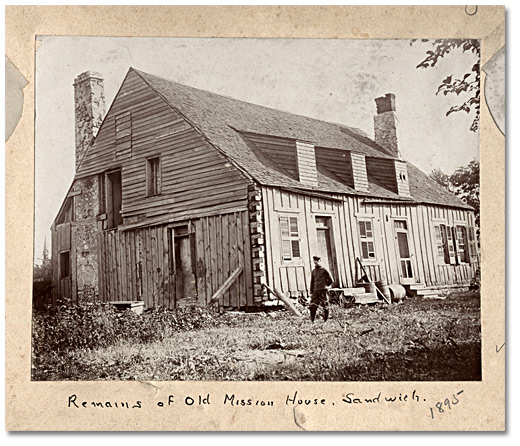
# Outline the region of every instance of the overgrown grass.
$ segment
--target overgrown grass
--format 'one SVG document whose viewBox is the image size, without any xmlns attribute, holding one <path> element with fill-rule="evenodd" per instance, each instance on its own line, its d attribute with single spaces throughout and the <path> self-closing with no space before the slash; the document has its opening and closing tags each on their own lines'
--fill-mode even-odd
<svg viewBox="0 0 520 446">
<path fill-rule="evenodd" d="M 312 325 L 308 319 L 299 319 L 284 311 L 268 314 L 214 314 L 201 310 L 179 312 L 155 311 L 138 316 L 130 312 L 118 313 L 109 307 L 91 308 L 90 313 L 68 314 L 74 309 L 64 309 L 53 316 L 53 325 L 47 318 L 52 316 L 36 315 L 33 363 L 33 379 L 40 380 L 281 380 L 354 381 L 407 380 L 481 380 L 480 295 L 475 292 L 452 294 L 444 302 L 413 298 L 397 305 L 358 306 L 347 308 L 332 307 L 330 320 L 326 323 L 319 321 Z M 57 339 L 70 329 L 63 344 Z"/>
</svg>

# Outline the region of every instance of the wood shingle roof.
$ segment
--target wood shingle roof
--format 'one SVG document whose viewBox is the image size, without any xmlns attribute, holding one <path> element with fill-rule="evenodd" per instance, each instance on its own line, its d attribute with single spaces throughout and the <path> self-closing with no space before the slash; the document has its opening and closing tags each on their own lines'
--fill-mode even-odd
<svg viewBox="0 0 520 446">
<path fill-rule="evenodd" d="M 472 209 L 467 204 L 441 187 L 427 175 L 411 164 L 407 163 L 410 188 L 412 198 L 403 197 L 369 180 L 369 192 L 358 192 L 344 183 L 335 175 L 323 167 L 318 165 L 318 186 L 305 186 L 282 169 L 273 158 L 254 149 L 253 145 L 241 133 L 252 133 L 309 142 L 317 146 L 360 153 L 368 157 L 387 158 L 394 158 L 358 129 L 260 106 L 184 85 L 130 68 L 147 84 L 194 127 L 215 147 L 243 171 L 260 183 L 266 185 L 329 193 L 356 195 L 409 202 L 421 202 L 461 208 Z"/>
</svg>

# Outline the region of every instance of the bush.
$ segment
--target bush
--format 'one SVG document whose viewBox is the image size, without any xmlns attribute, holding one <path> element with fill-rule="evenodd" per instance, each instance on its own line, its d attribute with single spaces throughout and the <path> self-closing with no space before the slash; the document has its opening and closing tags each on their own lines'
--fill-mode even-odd
<svg viewBox="0 0 520 446">
<path fill-rule="evenodd" d="M 33 312 L 33 354 L 35 358 L 48 354 L 56 354 L 77 349 L 92 349 L 111 346 L 123 340 L 139 343 L 159 341 L 171 336 L 180 331 L 207 328 L 216 325 L 216 320 L 207 310 L 200 308 L 169 310 L 159 308 L 155 310 L 146 311 L 139 315 L 129 310 L 118 312 L 113 305 L 106 303 L 66 304 L 48 307 L 44 310 Z"/>
</svg>

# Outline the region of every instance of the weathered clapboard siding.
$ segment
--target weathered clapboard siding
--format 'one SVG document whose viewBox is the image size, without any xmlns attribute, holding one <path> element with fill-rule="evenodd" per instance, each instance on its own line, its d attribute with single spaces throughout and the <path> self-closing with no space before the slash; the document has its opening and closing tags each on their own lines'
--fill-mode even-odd
<svg viewBox="0 0 520 446">
<path fill-rule="evenodd" d="M 408 176 L 408 172 L 406 162 L 399 160 L 394 160 L 394 166 L 395 170 L 396 180 L 397 193 L 401 196 L 410 197 L 409 181 Z"/>
<path fill-rule="evenodd" d="M 276 160 L 276 163 L 272 165 L 275 170 L 279 164 L 283 168 L 286 174 L 288 173 L 293 179 L 298 179 L 298 170 L 296 144 L 295 140 L 265 135 L 260 135 L 252 133 L 241 132 L 241 135 L 254 144 L 251 148 L 255 151 L 258 151 L 272 160 Z"/>
<path fill-rule="evenodd" d="M 447 225 L 465 224 L 469 231 L 474 225 L 472 213 L 465 210 L 435 206 L 371 201 L 367 203 L 363 199 L 351 196 L 324 198 L 283 191 L 270 187 L 263 187 L 262 198 L 264 204 L 266 237 L 266 260 L 269 267 L 267 273 L 268 283 L 291 295 L 308 292 L 312 267 L 312 258 L 317 249 L 316 217 L 329 217 L 332 224 L 330 236 L 334 245 L 333 254 L 336 258 L 338 286 L 353 287 L 363 274 L 355 261 L 356 257 L 362 258 L 358 224 L 359 219 L 370 219 L 373 229 L 376 259 L 363 261 L 364 268 L 373 280 L 385 280 L 389 283 L 403 283 L 395 229 L 395 220 L 406 222 L 409 247 L 413 272 L 413 282 L 433 286 L 469 283 L 479 265 L 478 256 L 471 259 L 471 263 L 456 265 L 439 264 L 436 252 L 437 246 L 433 226 L 436 219 L 445 219 Z M 297 216 L 301 238 L 301 257 L 290 261 L 283 261 L 281 249 L 280 215 Z"/>
<path fill-rule="evenodd" d="M 317 178 L 316 164 L 315 153 L 315 149 L 313 144 L 305 143 L 296 140 L 297 155 L 298 173 L 298 177 L 299 181 L 303 184 L 314 185 L 318 185 Z"/>
<path fill-rule="evenodd" d="M 78 177 L 99 173 L 115 168 L 122 168 L 122 214 L 124 218 L 159 212 L 173 214 L 186 211 L 188 202 L 191 215 L 210 206 L 215 211 L 240 207 L 246 205 L 247 195 L 247 178 L 213 147 L 135 73 L 131 71 L 127 76 L 106 117 L 93 145 L 89 150 L 77 173 Z M 115 156 L 115 116 L 130 113 L 132 125 L 131 132 L 131 154 L 120 158 Z M 159 195 L 147 196 L 146 171 L 147 158 L 160 156 L 161 190 Z"/>
<path fill-rule="evenodd" d="M 394 192 L 398 193 L 396 177 L 395 164 L 393 159 L 376 158 L 372 157 L 366 157 L 366 170 L 368 175 L 372 180 L 380 184 Z"/>
<path fill-rule="evenodd" d="M 354 187 L 352 171 L 352 163 L 349 151 L 340 150 L 320 147 L 315 148 L 316 163 L 318 166 L 322 166 L 339 178 L 342 182 L 351 187 Z"/>
<path fill-rule="evenodd" d="M 114 230 L 101 231 L 98 235 L 98 244 L 100 253 L 99 274 L 99 295 L 101 301 L 143 300 L 147 309 L 160 306 L 172 309 L 183 304 L 176 285 L 177 280 L 175 263 L 175 235 L 171 232 L 173 228 L 186 225 L 190 228 L 190 247 L 193 257 L 193 272 L 195 276 L 195 294 L 183 298 L 193 298 L 198 305 L 206 305 L 214 294 L 237 268 L 242 267 L 243 271 L 230 289 L 224 293 L 219 302 L 222 306 L 245 307 L 254 305 L 251 272 L 251 257 L 248 220 L 248 212 L 244 210 L 199 218 L 194 220 L 154 226 L 124 231 Z"/>
<path fill-rule="evenodd" d="M 351 152 L 350 154 L 351 158 L 353 181 L 353 185 L 356 190 L 363 191 L 368 191 L 368 179 L 367 174 L 366 159 L 365 155 Z"/>
</svg>

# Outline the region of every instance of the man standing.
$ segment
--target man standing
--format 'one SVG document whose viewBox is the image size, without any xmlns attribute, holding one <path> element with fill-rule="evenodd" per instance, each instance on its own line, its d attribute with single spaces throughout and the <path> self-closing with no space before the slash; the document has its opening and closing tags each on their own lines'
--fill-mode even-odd
<svg viewBox="0 0 520 446">
<path fill-rule="evenodd" d="M 321 305 L 324 311 L 324 321 L 327 321 L 329 315 L 328 298 L 327 287 L 333 283 L 333 279 L 327 269 L 321 266 L 321 258 L 315 255 L 313 258 L 315 268 L 313 270 L 311 274 L 311 281 L 310 288 L 311 296 L 310 313 L 311 321 L 314 322 L 318 306 Z"/>
</svg>

